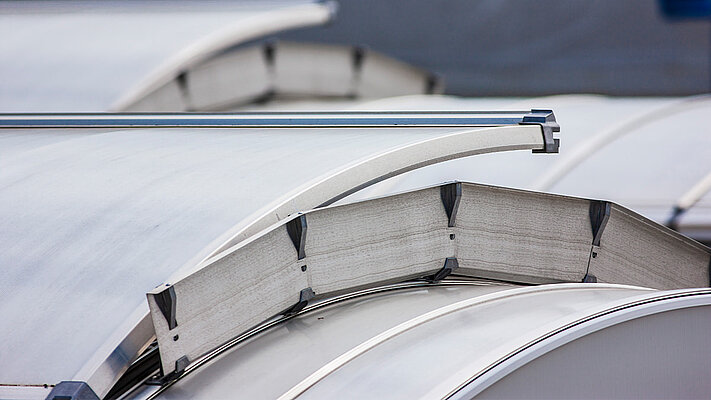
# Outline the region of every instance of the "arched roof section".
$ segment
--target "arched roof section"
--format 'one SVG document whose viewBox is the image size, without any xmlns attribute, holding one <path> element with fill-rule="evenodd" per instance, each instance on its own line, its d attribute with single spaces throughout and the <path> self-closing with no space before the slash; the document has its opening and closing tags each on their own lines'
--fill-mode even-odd
<svg viewBox="0 0 711 400">
<path fill-rule="evenodd" d="M 0 382 L 14 384 L 51 384 L 71 378 L 87 382 L 100 395 L 105 394 L 130 361 L 151 341 L 152 329 L 147 313 L 144 294 L 160 283 L 176 279 L 225 246 L 229 246 L 297 211 L 326 204 L 353 191 L 404 171 L 452 158 L 495 151 L 544 148 L 545 143 L 541 125 L 519 125 L 527 113 L 385 114 L 372 116 L 356 114 L 269 114 L 250 126 L 260 116 L 242 115 L 242 125 L 234 122 L 235 115 L 91 116 L 4 116 L 0 137 L 4 154 L 0 162 L 0 229 L 7 244 L 0 252 L 4 273 L 0 287 L 5 299 L 0 306 L 0 334 L 5 368 L 0 371 Z M 28 120 L 42 120 L 45 128 L 11 128 L 24 118 L 25 126 L 33 126 Z M 160 129 L 151 118 L 163 121 Z"/>
<path fill-rule="evenodd" d="M 171 79 L 184 68 L 230 46 L 284 30 L 323 24 L 331 19 L 335 10 L 334 3 L 292 0 L 262 2 L 171 4 L 161 2 L 127 3 L 22 2 L 0 5 L 0 36 L 7 38 L 0 43 L 0 50 L 4 55 L 4 62 L 0 66 L 0 112 L 70 112 L 105 111 L 123 94 L 123 103 Z"/>
<path fill-rule="evenodd" d="M 527 158 L 513 153 L 490 157 L 452 161 L 441 165 L 424 168 L 381 183 L 355 195 L 354 200 L 407 190 L 452 179 L 460 179 L 504 186 L 613 200 L 631 208 L 660 223 L 667 222 L 678 199 L 708 172 L 710 159 L 706 121 L 711 105 L 708 95 L 685 98 L 615 98 L 587 95 L 564 95 L 529 99 L 460 98 L 445 96 L 411 96 L 379 100 L 352 106 L 356 109 L 408 109 L 433 108 L 456 109 L 474 106 L 492 109 L 503 109 L 550 104 L 556 109 L 556 116 L 566 128 L 564 143 L 559 154 L 543 157 Z M 679 219 L 679 229 L 700 240 L 710 240 L 709 203 L 702 199 Z"/>
</svg>

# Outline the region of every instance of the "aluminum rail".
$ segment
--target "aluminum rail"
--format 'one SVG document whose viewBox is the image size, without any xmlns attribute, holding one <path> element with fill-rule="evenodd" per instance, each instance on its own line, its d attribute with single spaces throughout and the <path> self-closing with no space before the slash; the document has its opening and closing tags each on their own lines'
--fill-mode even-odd
<svg viewBox="0 0 711 400">
<path fill-rule="evenodd" d="M 315 112 L 231 113 L 134 113 L 40 114 L 0 114 L 0 128 L 137 128 L 160 127 L 228 127 L 232 128 L 255 127 L 263 128 L 268 127 L 374 127 L 417 126 L 421 127 L 436 126 L 496 126 L 539 123 L 547 122 L 553 128 L 558 128 L 551 110 L 532 110 L 528 111 L 404 112 Z"/>
</svg>

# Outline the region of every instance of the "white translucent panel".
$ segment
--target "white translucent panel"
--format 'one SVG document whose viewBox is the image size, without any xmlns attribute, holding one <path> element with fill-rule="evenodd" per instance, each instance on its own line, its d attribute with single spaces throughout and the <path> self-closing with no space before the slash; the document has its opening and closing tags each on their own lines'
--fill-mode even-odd
<svg viewBox="0 0 711 400">
<path fill-rule="evenodd" d="M 562 178 L 551 188 L 552 192 L 613 200 L 657 220 L 665 220 L 678 199 L 711 171 L 711 139 L 706 121 L 711 113 L 711 101 L 690 104 L 687 110 L 633 130 L 592 154 Z"/>
<path fill-rule="evenodd" d="M 317 399 L 338 397 L 351 399 L 368 398 L 408 399 L 417 398 L 445 398 L 449 392 L 486 367 L 537 337 L 552 331 L 566 323 L 612 302 L 644 293 L 644 291 L 620 288 L 581 287 L 563 289 L 552 286 L 549 290 L 538 289 L 525 293 L 513 294 L 524 289 L 511 290 L 509 296 L 493 295 L 498 298 L 461 308 L 424 320 L 408 329 L 399 330 L 398 334 L 383 336 L 384 340 L 353 358 L 348 358 L 338 369 L 330 369 L 298 398 Z"/>
<path fill-rule="evenodd" d="M 476 285 L 406 289 L 369 296 L 340 303 L 297 317 L 237 346 L 195 372 L 187 376 L 162 394 L 159 398 L 172 399 L 184 398 L 209 399 L 231 397 L 237 389 L 241 398 L 276 398 L 327 363 L 361 343 L 401 323 L 437 308 L 470 298 L 512 288 L 515 286 L 476 284 Z"/>
<path fill-rule="evenodd" d="M 308 44 L 285 42 L 279 42 L 275 44 L 274 57 L 274 71 L 275 79 L 274 88 L 277 93 L 285 95 L 340 96 L 345 96 L 352 93 L 354 76 L 353 60 L 351 47 L 315 44 Z"/>
<path fill-rule="evenodd" d="M 95 2 L 78 6 L 67 3 L 6 3 L 0 5 L 0 49 L 4 60 L 0 65 L 0 112 L 40 111 L 105 111 L 118 97 L 169 59 L 195 42 L 223 29 L 248 23 L 252 17 L 276 10 L 305 5 L 306 1 L 271 1 L 263 2 L 178 5 L 158 2 L 135 4 L 118 4 L 114 2 Z M 279 28 L 275 26 L 262 33 L 266 34 Z M 315 23 L 304 17 L 307 25 Z M 283 26 L 293 27 L 293 20 Z"/>
<path fill-rule="evenodd" d="M 544 154 L 512 153 L 492 155 L 484 155 L 474 158 L 455 160 L 433 166 L 429 166 L 385 181 L 352 196 L 353 199 L 368 197 L 407 190 L 451 180 L 462 180 L 525 189 L 530 189 L 539 177 L 553 167 L 577 147 L 597 132 L 633 114 L 641 113 L 650 108 L 668 103 L 669 99 L 614 99 L 598 96 L 557 96 L 529 99 L 479 99 L 457 98 L 445 96 L 412 96 L 375 101 L 352 107 L 356 109 L 427 109 L 456 110 L 479 109 L 527 110 L 533 108 L 553 108 L 557 120 L 561 127 L 560 137 L 561 143 L 559 154 Z M 626 204 L 615 196 L 610 199 Z M 587 193 L 583 196 L 596 197 L 594 193 Z"/>
<path fill-rule="evenodd" d="M 573 341 L 538 358 L 519 368 L 476 396 L 477 399 L 610 399 L 617 398 L 672 399 L 698 399 L 711 397 L 711 382 L 707 378 L 711 363 L 707 349 L 711 346 L 711 337 L 707 334 L 711 328 L 711 306 L 686 308 L 647 316 L 618 324 Z"/>
<path fill-rule="evenodd" d="M 367 98 L 372 98 L 413 94 L 426 93 L 429 75 L 426 71 L 407 64 L 379 54 L 374 52 L 365 52 L 363 61 L 359 75 L 358 83 L 356 91 L 357 95 Z"/>
<path fill-rule="evenodd" d="M 104 132 L 61 136 L 63 140 L 36 130 L 0 130 L 0 142 L 17 142 L 24 134 L 33 137 L 13 153 L 7 152 L 0 160 L 0 236 L 4 244 L 0 249 L 0 291 L 3 300 L 0 304 L 0 354 L 3 361 L 0 377 L 2 383 L 39 384 L 71 379 L 111 336 L 124 337 L 133 326 L 124 322 L 147 313 L 145 293 L 169 279 L 184 266 L 191 268 L 232 237 L 236 228 L 253 222 L 282 201 L 339 171 L 380 154 L 460 131 L 456 128 L 348 129 L 230 129 L 154 128 Z M 315 193 L 312 207 L 323 202 Z"/>
<path fill-rule="evenodd" d="M 229 105 L 255 99 L 267 93 L 272 83 L 261 45 L 249 48 L 229 53 L 213 59 L 198 66 L 187 74 L 187 88 L 190 100 L 190 108 L 194 110 L 214 109 L 223 109 Z"/>
</svg>

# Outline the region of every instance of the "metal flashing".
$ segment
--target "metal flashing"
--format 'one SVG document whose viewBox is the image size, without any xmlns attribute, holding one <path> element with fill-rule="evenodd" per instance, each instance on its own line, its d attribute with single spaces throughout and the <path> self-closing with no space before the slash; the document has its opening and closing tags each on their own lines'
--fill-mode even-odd
<svg viewBox="0 0 711 400">
<path fill-rule="evenodd" d="M 169 286 L 168 288 L 156 294 L 151 294 L 154 298 L 161 312 L 165 318 L 168 323 L 168 326 L 170 330 L 174 329 L 177 325 L 176 314 L 176 297 L 175 290 L 173 286 Z"/>
<path fill-rule="evenodd" d="M 306 216 L 302 214 L 297 218 L 295 218 L 286 223 L 287 232 L 295 247 L 297 251 L 297 259 L 300 260 L 305 258 L 305 240 L 307 228 Z"/>
<path fill-rule="evenodd" d="M 301 290 L 299 296 L 299 301 L 295 305 L 291 307 L 282 314 L 286 315 L 292 315 L 297 313 L 304 309 L 310 300 L 314 298 L 315 294 L 311 287 L 306 288 Z"/>
<path fill-rule="evenodd" d="M 456 217 L 462 194 L 462 186 L 460 182 L 455 182 L 453 183 L 444 185 L 440 187 L 440 191 L 442 202 L 448 218 L 448 227 L 454 227 L 456 222 Z"/>
<path fill-rule="evenodd" d="M 456 257 L 447 257 L 445 261 L 443 268 L 441 269 L 430 278 L 428 279 L 432 282 L 438 282 L 445 278 L 453 273 L 453 271 L 459 268 L 458 261 Z"/>
<path fill-rule="evenodd" d="M 540 125 L 543 131 L 544 145 L 544 149 L 535 149 L 531 151 L 534 153 L 559 153 L 559 148 L 560 140 L 553 137 L 553 132 L 560 132 L 560 127 L 556 120 L 555 116 L 552 110 L 546 109 L 532 109 L 529 114 L 525 115 L 520 123 L 523 125 L 529 125 L 533 124 Z"/>
<path fill-rule="evenodd" d="M 99 400 L 99 398 L 86 382 L 78 381 L 62 381 L 53 388 L 46 399 L 49 400 Z"/>
<path fill-rule="evenodd" d="M 592 244 L 594 246 L 600 246 L 601 237 L 611 213 L 611 205 L 609 201 L 591 200 L 590 204 L 589 213 L 593 239 Z"/>
</svg>

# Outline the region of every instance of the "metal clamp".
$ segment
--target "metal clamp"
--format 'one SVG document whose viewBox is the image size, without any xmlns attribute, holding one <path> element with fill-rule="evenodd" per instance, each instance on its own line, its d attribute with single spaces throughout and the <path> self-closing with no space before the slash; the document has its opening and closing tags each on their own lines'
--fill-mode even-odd
<svg viewBox="0 0 711 400">
<path fill-rule="evenodd" d="M 532 150 L 533 153 L 558 153 L 559 151 L 560 140 L 553 137 L 553 132 L 560 132 L 560 127 L 556 120 L 555 116 L 552 110 L 540 109 L 532 109 L 530 113 L 524 116 L 522 121 L 519 123 L 522 125 L 540 125 L 543 131 L 544 148 L 539 150 L 537 149 Z"/>
</svg>

